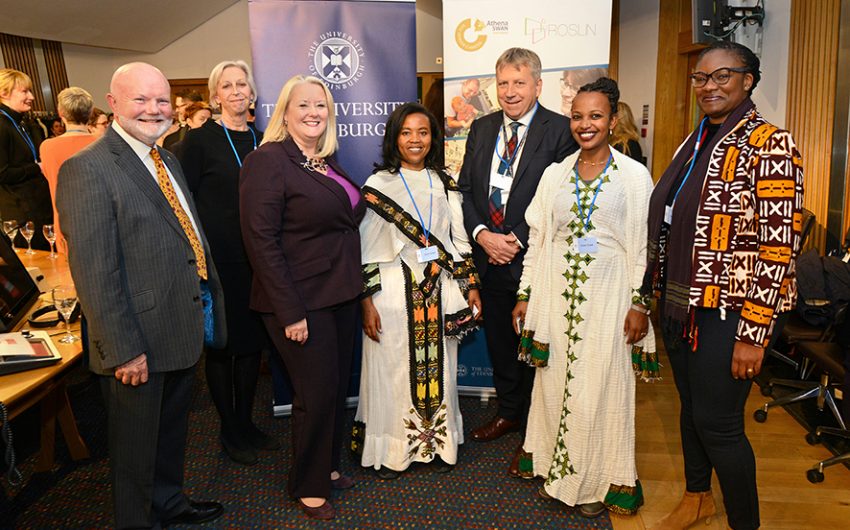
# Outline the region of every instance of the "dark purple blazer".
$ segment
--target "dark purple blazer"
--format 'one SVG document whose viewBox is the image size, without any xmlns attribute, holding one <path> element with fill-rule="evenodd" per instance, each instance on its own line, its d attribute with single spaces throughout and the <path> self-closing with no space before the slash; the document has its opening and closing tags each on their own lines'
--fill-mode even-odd
<svg viewBox="0 0 850 530">
<path fill-rule="evenodd" d="M 254 272 L 250 306 L 255 311 L 274 314 L 282 328 L 306 318 L 308 311 L 330 307 L 356 298 L 362 290 L 361 258 L 358 225 L 366 210 L 363 198 L 352 210 L 349 197 L 341 185 L 325 175 L 309 171 L 301 165 L 306 160 L 292 139 L 266 143 L 246 157 L 240 175 L 240 208 L 241 228 L 247 253 Z M 338 173 L 358 187 L 331 157 L 327 162 Z"/>
</svg>

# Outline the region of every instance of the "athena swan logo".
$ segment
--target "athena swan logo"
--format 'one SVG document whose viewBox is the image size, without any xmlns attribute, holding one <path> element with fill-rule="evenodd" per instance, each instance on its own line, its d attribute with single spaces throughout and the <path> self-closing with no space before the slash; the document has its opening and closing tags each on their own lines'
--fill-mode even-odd
<svg viewBox="0 0 850 530">
<path fill-rule="evenodd" d="M 484 22 L 478 19 L 467 18 L 461 21 L 456 28 L 455 33 L 455 39 L 458 45 L 462 50 L 470 52 L 476 51 L 483 47 L 488 37 L 483 33 L 486 26 Z M 467 38 L 467 32 L 471 32 L 473 37 L 472 40 Z"/>
</svg>

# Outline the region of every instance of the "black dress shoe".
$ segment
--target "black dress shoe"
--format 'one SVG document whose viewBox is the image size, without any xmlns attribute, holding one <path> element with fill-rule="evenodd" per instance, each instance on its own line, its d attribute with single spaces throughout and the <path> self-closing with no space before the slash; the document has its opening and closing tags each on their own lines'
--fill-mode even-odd
<svg viewBox="0 0 850 530">
<path fill-rule="evenodd" d="M 163 528 L 173 525 L 177 525 L 202 524 L 213 520 L 222 515 L 224 511 L 223 507 L 220 503 L 212 501 L 197 501 L 188 500 L 189 508 L 180 513 L 166 519 L 162 523 Z"/>
<path fill-rule="evenodd" d="M 383 466 L 375 472 L 378 477 L 383 480 L 393 480 L 399 477 L 400 473 L 396 471 Z"/>
<path fill-rule="evenodd" d="M 435 472 L 443 474 L 451 472 L 454 466 L 445 462 L 440 456 L 436 456 L 432 464 Z"/>
<path fill-rule="evenodd" d="M 257 450 L 272 451 L 279 450 L 281 446 L 278 440 L 262 431 L 252 424 L 243 431 L 243 438 L 253 449 Z"/>
<path fill-rule="evenodd" d="M 588 518 L 595 518 L 601 515 L 606 511 L 606 505 L 602 502 L 598 501 L 592 503 L 582 504 L 578 505 L 579 512 L 583 517 Z"/>
<path fill-rule="evenodd" d="M 252 448 L 244 446 L 243 444 L 236 444 L 229 440 L 225 437 L 221 435 L 220 440 L 223 448 L 228 457 L 233 461 L 240 464 L 248 466 L 254 465 L 259 461 L 256 453 Z"/>
</svg>

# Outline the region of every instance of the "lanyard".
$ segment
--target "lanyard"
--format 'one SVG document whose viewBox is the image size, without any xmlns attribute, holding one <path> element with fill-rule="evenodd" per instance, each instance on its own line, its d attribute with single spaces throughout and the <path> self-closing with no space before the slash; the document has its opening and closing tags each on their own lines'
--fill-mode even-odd
<svg viewBox="0 0 850 530">
<path fill-rule="evenodd" d="M 587 233 L 589 229 L 591 215 L 592 215 L 595 203 L 602 185 L 601 178 L 607 171 L 613 159 L 613 155 L 609 153 L 609 158 L 604 169 L 597 179 L 601 180 L 597 186 L 591 202 L 588 208 L 586 218 L 581 202 L 579 187 L 579 180 L 581 180 L 576 166 L 574 166 L 575 180 L 575 186 L 576 204 L 578 211 L 580 221 L 583 220 L 584 228 L 584 232 Z"/>
<path fill-rule="evenodd" d="M 430 190 L 429 194 L 430 198 L 429 213 L 429 220 L 427 228 L 425 226 L 424 220 L 409 187 L 403 174 L 400 167 L 399 170 L 399 174 L 401 177 L 418 217 L 419 217 L 420 223 L 424 230 L 425 240 L 425 245 L 427 248 L 431 228 L 433 208 L 433 184 L 431 175 L 429 170 L 426 167 L 426 172 L 428 176 Z"/>
<path fill-rule="evenodd" d="M 31 139 L 27 133 L 23 129 L 20 125 L 16 123 L 14 119 L 4 110 L 0 108 L 0 112 L 1 112 L 12 122 L 18 132 L 22 137 L 25 141 L 29 147 L 32 153 L 35 162 L 40 162 L 34 145 Z"/>
<path fill-rule="evenodd" d="M 510 158 L 506 159 L 500 154 L 499 147 L 499 138 L 497 135 L 497 140 L 495 148 L 495 153 L 501 163 L 505 163 L 508 172 L 512 173 L 512 166 L 526 139 L 531 124 L 539 106 L 539 103 L 535 103 L 535 106 L 528 124 L 523 132 L 523 134 L 514 152 Z M 503 140 L 503 149 L 509 141 L 503 120 L 502 126 L 499 133 Z"/>
<path fill-rule="evenodd" d="M 241 168 L 242 166 L 242 161 L 229 134 L 227 127 L 221 119 L 221 125 L 223 129 L 237 161 L 238 166 Z M 253 138 L 253 150 L 256 150 L 257 146 L 256 139 L 256 135 L 251 127 L 249 125 L 248 129 L 251 133 Z"/>
<path fill-rule="evenodd" d="M 675 206 L 676 199 L 687 181 L 693 170 L 700 146 L 703 140 L 703 132 L 704 126 L 707 120 L 707 117 L 701 121 L 698 131 L 697 138 L 694 148 L 689 167 L 681 183 L 674 196 L 673 202 L 671 207 Z"/>
</svg>

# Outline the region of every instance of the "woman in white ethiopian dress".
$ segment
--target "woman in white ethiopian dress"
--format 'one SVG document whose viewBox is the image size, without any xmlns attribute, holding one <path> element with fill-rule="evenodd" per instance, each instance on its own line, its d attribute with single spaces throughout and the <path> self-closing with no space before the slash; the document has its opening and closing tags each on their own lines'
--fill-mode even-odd
<svg viewBox="0 0 850 530">
<path fill-rule="evenodd" d="M 409 103 L 397 108 L 388 120 L 383 147 L 383 162 L 362 189 L 369 209 L 360 226 L 364 277 L 363 316 L 364 334 L 360 397 L 353 434 L 352 448 L 361 455 L 361 465 L 374 468 L 382 479 L 394 479 L 414 462 L 434 462 L 436 471 L 447 473 L 456 462 L 459 443 L 463 443 L 463 428 L 456 387 L 457 347 L 463 334 L 474 328 L 481 310 L 470 246 L 463 226 L 460 194 L 455 183 L 440 167 L 443 141 L 435 118 L 421 105 Z"/>
<path fill-rule="evenodd" d="M 571 130 L 581 150 L 546 170 L 526 215 L 531 232 L 514 316 L 521 334 L 520 358 L 537 368 L 520 468 L 521 475 L 545 478 L 539 495 L 558 499 L 590 518 L 601 514 L 606 508 L 621 514 L 634 513 L 643 501 L 634 459 L 635 369 L 648 379 L 658 375 L 654 336 L 649 326 L 647 306 L 638 294 L 645 268 L 647 213 L 653 183 L 645 166 L 608 147 L 609 130 L 615 125 L 618 91 L 615 81 L 605 78 L 584 86 L 572 103 Z"/>
</svg>

